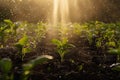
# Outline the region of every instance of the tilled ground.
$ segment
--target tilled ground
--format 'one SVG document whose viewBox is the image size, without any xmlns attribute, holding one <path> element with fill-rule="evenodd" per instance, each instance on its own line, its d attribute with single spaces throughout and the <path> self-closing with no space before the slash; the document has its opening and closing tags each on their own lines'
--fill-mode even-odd
<svg viewBox="0 0 120 80">
<path fill-rule="evenodd" d="M 26 54 L 23 61 L 20 60 L 18 55 L 17 54 L 18 51 L 14 48 L 4 48 L 0 49 L 0 58 L 10 58 L 13 62 L 13 71 L 15 75 L 15 80 L 18 80 L 22 71 L 21 66 L 23 64 L 24 64 L 30 60 L 31 60 L 37 57 L 38 56 L 45 54 L 51 55 L 55 58 L 54 59 L 47 62 L 43 64 L 37 66 L 32 70 L 31 75 L 29 78 L 29 80 L 120 80 L 120 72 L 112 70 L 109 66 L 114 63 L 116 63 L 116 56 L 114 55 L 108 55 L 106 52 L 106 56 L 104 53 L 107 51 L 101 51 L 97 49 L 93 48 L 93 46 L 90 46 L 88 42 L 85 38 L 78 37 L 71 40 L 70 43 L 74 44 L 76 47 L 70 49 L 68 54 L 65 55 L 64 60 L 63 62 L 60 62 L 60 58 L 59 54 L 56 53 L 55 48 L 56 46 L 53 45 L 45 42 L 43 43 L 39 43 L 37 48 L 35 52 L 31 52 Z M 102 54 L 97 54 L 98 52 Z"/>
</svg>

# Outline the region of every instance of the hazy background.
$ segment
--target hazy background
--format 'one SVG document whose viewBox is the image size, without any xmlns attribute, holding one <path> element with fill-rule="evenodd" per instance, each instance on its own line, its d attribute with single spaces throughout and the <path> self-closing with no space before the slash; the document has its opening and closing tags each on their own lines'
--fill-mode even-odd
<svg viewBox="0 0 120 80">
<path fill-rule="evenodd" d="M 45 22 L 50 20 L 52 14 L 53 4 L 53 0 L 0 0 L 0 21 L 4 20 L 5 19 L 10 19 L 14 21 L 25 20 L 31 22 L 45 21 Z M 98 20 L 100 21 L 109 22 L 113 22 L 120 21 L 120 0 L 76 0 L 78 1 L 76 6 L 71 6 L 70 9 L 70 18 L 72 22 L 77 22 L 94 21 Z M 72 5 L 74 5 L 73 0 L 70 0 L 69 4 Z"/>
</svg>

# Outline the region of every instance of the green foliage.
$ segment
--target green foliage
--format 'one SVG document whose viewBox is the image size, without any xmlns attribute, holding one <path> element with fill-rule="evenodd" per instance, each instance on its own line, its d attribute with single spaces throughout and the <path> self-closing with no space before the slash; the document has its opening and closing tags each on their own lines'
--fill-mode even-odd
<svg viewBox="0 0 120 80">
<path fill-rule="evenodd" d="M 110 49 L 108 52 L 111 54 L 113 54 L 117 55 L 117 61 L 120 62 L 120 49 L 119 48 L 117 49 Z"/>
<path fill-rule="evenodd" d="M 113 67 L 112 70 L 119 71 L 120 71 L 120 65 Z"/>
<path fill-rule="evenodd" d="M 28 40 L 28 38 L 25 34 L 24 37 L 19 40 L 16 44 L 16 46 L 20 46 L 23 47 L 27 44 Z"/>
<path fill-rule="evenodd" d="M 85 24 L 82 25 L 77 23 L 74 23 L 73 26 L 74 27 L 73 30 L 74 33 L 81 36 L 86 36 L 86 34 L 88 30 L 87 27 L 89 27 Z"/>
<path fill-rule="evenodd" d="M 68 52 L 68 49 L 72 47 L 76 47 L 73 45 L 68 43 L 68 39 L 66 38 L 62 38 L 61 40 L 55 39 L 52 40 L 52 43 L 57 46 L 57 51 L 59 54 L 61 58 L 61 63 L 64 59 L 65 54 L 69 53 Z"/>
<path fill-rule="evenodd" d="M 31 51 L 29 47 L 28 38 L 28 36 L 24 35 L 15 45 L 15 47 L 20 51 L 18 53 L 22 61 L 25 55 L 25 53 L 27 53 Z"/>
<path fill-rule="evenodd" d="M 7 58 L 4 58 L 0 60 L 0 69 L 2 72 L 2 77 L 1 75 L 0 79 L 5 80 L 11 80 L 12 76 L 13 75 L 9 75 L 10 71 L 12 68 L 12 61 L 11 60 Z"/>
<path fill-rule="evenodd" d="M 20 38 L 21 37 L 25 34 L 29 37 L 29 40 L 28 40 L 31 48 L 34 49 L 35 49 L 37 44 L 40 42 L 41 42 L 42 39 L 45 38 L 46 31 L 46 27 L 44 23 L 40 22 L 36 23 L 36 24 L 25 22 L 19 22 L 20 27 L 18 29 L 17 34 Z"/>
<path fill-rule="evenodd" d="M 72 25 L 74 26 L 74 32 L 79 35 L 82 36 L 86 37 L 88 40 L 90 45 L 95 46 L 98 48 L 105 49 L 113 48 L 117 48 L 119 45 L 120 39 L 119 34 L 120 36 L 120 27 L 119 23 L 105 23 L 97 21 L 95 22 L 93 22 L 82 24 L 83 25 L 77 24 Z"/>
<path fill-rule="evenodd" d="M 109 50 L 109 53 L 114 54 L 120 55 L 120 49 L 113 49 Z"/>
<path fill-rule="evenodd" d="M 88 34 L 89 35 L 88 38 L 90 41 L 91 44 L 94 37 L 96 42 L 96 47 L 106 48 L 107 47 L 115 47 L 116 45 L 116 41 L 115 43 L 116 38 L 115 31 L 116 27 L 115 24 L 110 23 L 112 24 L 107 24 L 100 22 L 96 21 L 95 23 L 86 24 L 88 25 L 88 31 L 89 29 Z"/>
<path fill-rule="evenodd" d="M 53 57 L 48 55 L 44 55 L 40 56 L 28 62 L 28 63 L 23 65 L 23 69 L 24 71 L 22 76 L 22 80 L 28 80 L 28 78 L 30 75 L 32 68 L 33 68 L 38 65 L 41 64 L 42 64 L 47 61 L 51 59 L 53 59 Z"/>
<path fill-rule="evenodd" d="M 9 20 L 4 20 L 4 22 L 2 23 L 0 23 L 0 46 L 3 47 L 9 45 L 11 39 L 12 40 L 14 41 L 16 39 L 13 37 L 16 37 L 16 31 L 18 27 L 11 21 Z M 8 44 L 8 42 L 9 42 L 9 43 Z"/>
<path fill-rule="evenodd" d="M 79 72 L 80 71 L 83 69 L 83 65 L 79 65 L 78 68 Z"/>
<path fill-rule="evenodd" d="M 35 66 L 39 64 L 41 64 L 50 59 L 53 59 L 53 57 L 48 55 L 44 55 L 40 56 L 35 59 L 30 61 L 29 64 L 33 64 L 31 65 Z"/>
<path fill-rule="evenodd" d="M 38 56 L 38 57 L 32 60 L 31 60 L 27 63 L 22 65 L 23 71 L 23 73 L 21 73 L 21 80 L 28 80 L 29 75 L 30 76 L 32 69 L 36 66 L 40 64 L 42 64 L 51 59 L 53 59 L 53 57 L 48 55 L 41 55 L 43 56 Z M 4 58 L 0 60 L 0 71 L 2 71 L 2 75 L 0 75 L 0 80 L 14 80 L 13 75 L 11 71 L 12 69 L 12 65 L 13 67 L 11 59 L 7 58 Z"/>
<path fill-rule="evenodd" d="M 68 38 L 70 34 L 68 33 L 72 33 L 72 37 L 75 35 L 83 36 L 88 40 L 90 45 L 93 46 L 94 46 L 98 49 L 109 50 L 108 52 L 111 54 L 114 54 L 118 56 L 117 60 L 120 62 L 120 25 L 119 21 L 118 23 L 105 23 L 97 21 L 95 22 L 85 23 L 81 25 L 82 24 L 74 23 L 76 24 L 71 24 L 72 27 L 59 27 L 55 28 L 56 32 L 58 32 L 58 37 L 59 35 L 61 39 L 53 39 L 52 42 L 55 46 L 56 44 L 56 52 L 60 55 L 61 59 L 61 62 L 64 61 L 64 56 L 69 53 L 69 49 L 73 47 L 76 47 L 72 44 L 70 44 Z M 15 22 L 19 24 L 16 24 L 9 20 L 4 20 L 4 22 L 2 23 L 0 23 L 0 47 L 4 47 L 8 46 L 9 48 L 9 43 L 10 44 L 12 40 L 12 44 L 15 44 L 15 46 L 18 50 L 19 51 L 18 54 L 20 57 L 22 61 L 25 55 L 25 54 L 31 51 L 31 48 L 35 48 L 38 43 L 43 39 L 47 39 L 45 35 L 46 35 L 47 29 L 47 25 L 41 22 L 37 23 L 37 24 L 25 22 Z M 24 80 L 28 80 L 27 79 L 31 73 L 32 70 L 36 65 L 41 64 L 45 61 L 46 61 L 51 58 L 41 56 L 35 59 L 30 61 L 26 64 L 23 65 L 23 71 L 24 69 L 23 78 Z M 12 65 L 7 63 L 6 61 L 6 65 L 1 62 L 3 61 L 0 61 L 0 64 L 4 64 L 1 66 L 9 66 L 8 68 L 4 67 L 0 67 L 3 73 L 9 73 L 6 71 L 10 71 L 10 66 L 8 65 Z M 79 64 L 78 69 L 81 70 L 82 70 L 83 66 Z M 120 68 L 116 67 L 118 68 L 113 68 L 118 70 Z M 74 64 L 74 61 L 70 61 L 73 62 Z M 25 34 L 27 35 L 24 35 Z"/>
<path fill-rule="evenodd" d="M 3 73 L 9 73 L 9 71 L 10 71 L 12 67 L 12 63 L 10 59 L 5 58 L 1 60 L 0 61 L 0 67 Z"/>
<path fill-rule="evenodd" d="M 45 38 L 46 28 L 45 23 L 44 25 L 41 21 L 39 24 L 38 22 L 36 27 L 37 27 L 35 30 L 36 36 L 36 40 L 42 40 L 40 39 Z"/>
</svg>

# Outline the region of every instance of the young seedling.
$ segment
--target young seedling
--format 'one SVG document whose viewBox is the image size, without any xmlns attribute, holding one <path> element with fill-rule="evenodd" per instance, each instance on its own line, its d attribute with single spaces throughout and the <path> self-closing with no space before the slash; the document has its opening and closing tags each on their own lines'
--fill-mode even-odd
<svg viewBox="0 0 120 80">
<path fill-rule="evenodd" d="M 109 53 L 117 55 L 117 63 L 111 65 L 110 67 L 113 69 L 111 70 L 120 71 L 120 48 L 116 49 L 111 49 L 108 51 Z"/>
<path fill-rule="evenodd" d="M 0 60 L 0 69 L 2 73 L 1 77 L 0 75 L 0 80 L 12 80 L 12 75 L 13 74 L 9 75 L 10 71 L 12 68 L 12 61 L 8 58 L 4 58 Z"/>
<path fill-rule="evenodd" d="M 117 55 L 117 62 L 120 62 L 120 49 L 111 49 L 108 51 L 110 54 L 114 54 Z"/>
<path fill-rule="evenodd" d="M 36 66 L 40 64 L 42 64 L 47 61 L 51 59 L 53 59 L 53 57 L 48 55 L 41 55 L 43 56 L 38 56 L 38 57 L 32 60 L 31 60 L 27 63 L 22 65 L 23 73 L 20 74 L 21 78 L 17 80 L 28 80 L 29 75 L 30 77 L 31 71 L 35 66 Z M 14 77 L 12 76 L 14 76 L 11 72 L 10 74 L 13 64 L 12 66 L 12 62 L 11 59 L 7 58 L 4 58 L 0 60 L 0 70 L 2 73 L 0 76 L 0 80 L 14 80 Z"/>
<path fill-rule="evenodd" d="M 53 38 L 52 43 L 57 46 L 57 50 L 56 50 L 59 55 L 60 55 L 61 61 L 62 63 L 64 60 L 65 53 L 66 55 L 68 53 L 68 49 L 71 47 L 76 47 L 72 44 L 70 44 L 69 45 L 68 40 L 67 38 L 64 38 L 60 40 L 56 39 L 54 39 Z"/>
<path fill-rule="evenodd" d="M 42 64 L 47 61 L 51 59 L 53 59 L 53 57 L 48 55 L 44 55 L 40 56 L 28 62 L 28 63 L 23 65 L 23 70 L 22 79 L 20 80 L 28 80 L 29 75 L 30 77 L 31 71 L 32 69 L 39 64 Z"/>
<path fill-rule="evenodd" d="M 7 41 L 10 41 L 8 40 L 12 38 L 13 39 L 16 35 L 16 31 L 18 27 L 10 20 L 4 20 L 4 22 L 2 23 L 0 23 L 0 47 L 4 47 L 8 45 Z"/>
<path fill-rule="evenodd" d="M 20 57 L 22 61 L 25 55 L 25 53 L 27 53 L 31 51 L 29 47 L 27 46 L 28 44 L 28 36 L 24 35 L 24 37 L 19 40 L 15 45 L 15 46 L 18 50 L 18 54 Z"/>
</svg>

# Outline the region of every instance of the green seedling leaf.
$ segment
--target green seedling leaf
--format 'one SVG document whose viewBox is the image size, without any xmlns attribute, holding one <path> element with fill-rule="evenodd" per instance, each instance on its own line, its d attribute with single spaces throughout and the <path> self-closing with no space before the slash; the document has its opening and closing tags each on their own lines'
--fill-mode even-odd
<svg viewBox="0 0 120 80">
<path fill-rule="evenodd" d="M 83 69 L 83 65 L 79 65 L 78 68 L 79 72 L 80 71 Z"/>
<path fill-rule="evenodd" d="M 50 59 L 53 59 L 53 57 L 48 55 L 43 55 L 41 56 L 40 56 L 35 59 L 30 61 L 29 63 L 33 65 L 34 66 L 39 65 L 37 64 L 41 64 L 45 62 Z"/>
<path fill-rule="evenodd" d="M 109 53 L 113 54 L 120 55 L 120 49 L 112 49 L 108 51 Z"/>
<path fill-rule="evenodd" d="M 52 43 L 58 46 L 61 45 L 61 41 L 57 40 L 59 39 L 54 39 L 53 38 Z"/>
<path fill-rule="evenodd" d="M 23 54 L 28 53 L 32 50 L 29 48 L 23 48 L 22 51 Z"/>
<path fill-rule="evenodd" d="M 23 69 L 26 70 L 24 71 L 32 69 L 33 67 L 39 64 L 41 64 L 50 59 L 53 59 L 53 57 L 48 55 L 44 55 L 40 56 L 30 61 L 26 64 L 23 65 Z"/>
<path fill-rule="evenodd" d="M 24 71 L 22 76 L 22 80 L 28 80 L 28 78 L 31 72 L 32 68 L 34 68 L 36 65 L 41 64 L 50 59 L 53 59 L 53 57 L 48 55 L 44 55 L 37 57 L 37 58 L 32 60 L 26 64 L 23 65 L 23 69 Z"/>
<path fill-rule="evenodd" d="M 1 69 L 3 73 L 7 73 L 11 70 L 12 66 L 12 61 L 8 58 L 2 58 L 4 59 L 0 60 L 0 69 Z"/>
<path fill-rule="evenodd" d="M 28 78 L 31 72 L 31 70 L 33 67 L 33 65 L 28 63 L 29 64 L 24 64 L 23 67 L 24 72 L 23 72 L 22 76 L 22 80 L 28 80 Z"/>
<path fill-rule="evenodd" d="M 4 19 L 4 22 L 9 24 L 13 24 L 14 23 L 10 20 L 6 19 L 5 21 Z"/>
<path fill-rule="evenodd" d="M 119 71 L 120 71 L 120 65 L 113 67 L 112 70 Z"/>
<path fill-rule="evenodd" d="M 64 59 L 64 55 L 68 53 L 68 49 L 72 47 L 76 47 L 73 45 L 68 43 L 68 39 L 66 38 L 62 38 L 61 40 L 55 39 L 52 40 L 52 42 L 55 46 L 56 44 L 57 49 L 56 50 L 59 54 L 61 58 L 61 63 Z"/>
<path fill-rule="evenodd" d="M 70 47 L 74 47 L 72 48 L 77 47 L 75 45 L 71 44 L 67 45 Z"/>
<path fill-rule="evenodd" d="M 15 46 L 18 50 L 19 52 L 18 53 L 22 61 L 24 57 L 25 55 L 25 53 L 27 53 L 31 51 L 30 48 L 29 49 L 27 43 L 28 45 L 28 36 L 24 35 L 24 37 L 19 40 L 15 45 Z"/>
<path fill-rule="evenodd" d="M 17 47 L 21 52 L 22 50 L 22 48 L 26 45 L 28 41 L 28 37 L 26 35 L 18 41 L 15 45 L 15 47 Z"/>
<path fill-rule="evenodd" d="M 108 42 L 107 44 L 108 46 L 112 46 L 115 47 L 116 46 L 115 42 Z"/>
<path fill-rule="evenodd" d="M 67 44 L 68 42 L 67 38 L 63 38 L 61 42 L 62 42 L 63 45 Z"/>
<path fill-rule="evenodd" d="M 19 49 L 19 51 L 22 51 L 23 46 L 17 43 L 16 45 L 15 43 L 15 47 Z"/>
<path fill-rule="evenodd" d="M 28 40 L 28 36 L 24 35 L 24 37 L 19 40 L 17 44 L 22 45 L 23 46 L 27 44 Z"/>
<path fill-rule="evenodd" d="M 11 27 L 5 26 L 4 26 L 0 28 L 0 32 L 4 32 L 6 30 L 10 28 Z"/>
<path fill-rule="evenodd" d="M 23 70 L 26 71 L 28 71 L 32 69 L 33 67 L 33 65 L 28 63 L 29 64 L 24 64 L 23 66 Z"/>
</svg>

